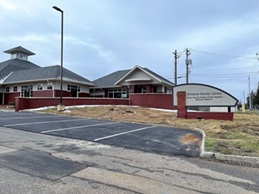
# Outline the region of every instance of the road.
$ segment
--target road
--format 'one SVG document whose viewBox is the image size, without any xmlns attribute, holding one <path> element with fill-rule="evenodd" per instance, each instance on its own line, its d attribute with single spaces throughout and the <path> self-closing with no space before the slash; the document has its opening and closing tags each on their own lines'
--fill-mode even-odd
<svg viewBox="0 0 259 194">
<path fill-rule="evenodd" d="M 88 141 L 65 138 L 1 127 L 0 130 L 0 194 L 5 194 L 54 193 L 80 194 L 81 193 L 110 193 L 114 194 L 119 193 L 144 193 L 155 194 L 159 193 L 163 194 L 172 193 L 236 193 L 259 193 L 259 169 L 246 167 L 229 165 L 221 163 L 201 160 L 197 158 L 181 157 L 155 154 L 142 151 L 111 146 Z"/>
</svg>

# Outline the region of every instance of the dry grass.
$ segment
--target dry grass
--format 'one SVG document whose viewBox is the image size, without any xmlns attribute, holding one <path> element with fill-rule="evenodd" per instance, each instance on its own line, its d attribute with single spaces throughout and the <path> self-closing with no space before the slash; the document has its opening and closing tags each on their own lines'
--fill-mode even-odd
<svg viewBox="0 0 259 194">
<path fill-rule="evenodd" d="M 200 128 L 204 130 L 207 136 L 206 139 L 206 150 L 218 152 L 226 154 L 253 156 L 259 157 L 259 114 L 253 113 L 249 114 L 239 113 L 235 113 L 234 117 L 234 121 L 203 120 L 177 119 L 175 113 L 156 110 L 141 107 L 123 106 L 94 106 L 96 107 L 78 108 L 70 109 L 70 111 L 66 111 L 62 113 L 59 113 L 55 110 L 49 110 L 49 112 L 57 114 L 63 114 L 71 116 L 106 119 L 111 120 L 126 121 L 130 122 L 168 125 L 177 128 L 189 129 Z M 181 141 L 188 142 L 191 137 L 186 137 Z"/>
</svg>

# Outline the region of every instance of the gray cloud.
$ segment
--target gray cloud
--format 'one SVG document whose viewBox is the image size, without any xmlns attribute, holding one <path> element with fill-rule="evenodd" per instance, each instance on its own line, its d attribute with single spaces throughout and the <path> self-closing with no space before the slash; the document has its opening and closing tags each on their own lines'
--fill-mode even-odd
<svg viewBox="0 0 259 194">
<path fill-rule="evenodd" d="M 243 97 L 243 90 L 247 90 L 247 83 L 248 73 L 252 75 L 252 84 L 255 89 L 259 77 L 256 73 L 259 69 L 255 54 L 259 51 L 259 41 L 258 37 L 259 23 L 257 15 L 259 11 L 259 0 L 243 1 L 231 0 L 227 1 L 187 0 L 179 1 L 163 0 L 159 1 L 153 0 L 133 0 L 129 1 L 107 0 L 84 1 L 52 0 L 22 0 L 8 0 L 0 2 L 0 50 L 4 51 L 15 46 L 21 45 L 36 53 L 31 59 L 35 63 L 45 66 L 59 63 L 60 41 L 60 13 L 52 9 L 53 4 L 64 10 L 65 24 L 64 22 L 65 43 L 64 64 L 71 70 L 92 80 L 116 70 L 129 69 L 137 65 L 147 67 L 173 81 L 173 57 L 172 53 L 176 48 L 181 53 L 186 47 L 191 49 L 193 63 L 189 81 L 215 85 L 229 92 L 238 98 Z M 179 61 L 179 75 L 185 75 L 185 53 L 182 53 Z M 0 54 L 0 61 L 8 59 L 7 54 Z M 185 82 L 184 78 L 178 82 Z"/>
</svg>

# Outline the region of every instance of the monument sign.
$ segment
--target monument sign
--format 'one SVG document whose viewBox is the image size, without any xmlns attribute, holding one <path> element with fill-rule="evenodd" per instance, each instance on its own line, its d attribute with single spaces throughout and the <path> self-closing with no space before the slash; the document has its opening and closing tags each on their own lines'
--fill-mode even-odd
<svg viewBox="0 0 259 194">
<path fill-rule="evenodd" d="M 173 88 L 173 106 L 177 106 L 177 117 L 180 118 L 192 119 L 196 118 L 201 119 L 210 119 L 229 120 L 233 120 L 233 113 L 231 113 L 231 107 L 235 107 L 239 101 L 237 99 L 228 93 L 218 88 L 212 86 L 201 84 L 181 84 L 183 85 L 178 85 Z M 188 111 L 188 107 L 227 107 L 228 112 L 211 112 L 191 111 L 193 112 Z"/>
<path fill-rule="evenodd" d="M 173 88 L 173 100 L 174 106 L 177 106 L 177 92 L 184 91 L 186 92 L 186 106 L 196 106 L 203 107 L 201 106 L 214 107 L 233 107 L 237 105 L 238 101 L 237 99 L 228 93 L 222 90 L 212 86 L 201 84 L 181 84 L 183 85 L 178 85 Z"/>
</svg>

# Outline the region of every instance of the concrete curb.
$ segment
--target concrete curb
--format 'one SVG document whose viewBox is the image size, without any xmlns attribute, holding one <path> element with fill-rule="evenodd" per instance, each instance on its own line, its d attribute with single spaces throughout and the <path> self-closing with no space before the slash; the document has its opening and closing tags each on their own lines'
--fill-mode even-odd
<svg viewBox="0 0 259 194">
<path fill-rule="evenodd" d="M 204 131 L 202 129 L 196 128 L 193 130 L 200 132 L 202 135 L 201 149 L 200 147 L 201 152 L 199 157 L 205 159 L 211 159 L 226 162 L 238 164 L 242 164 L 247 165 L 259 167 L 259 157 L 240 156 L 238 155 L 229 155 L 213 152 L 206 152 L 205 149 L 205 139 L 206 135 Z"/>
</svg>

